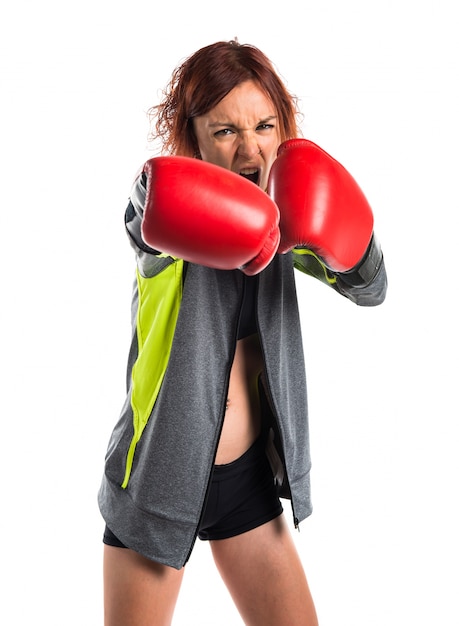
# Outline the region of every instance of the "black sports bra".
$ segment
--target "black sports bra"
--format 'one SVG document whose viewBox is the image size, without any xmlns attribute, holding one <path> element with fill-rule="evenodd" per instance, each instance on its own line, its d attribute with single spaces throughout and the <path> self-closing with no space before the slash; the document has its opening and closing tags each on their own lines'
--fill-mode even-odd
<svg viewBox="0 0 459 626">
<path fill-rule="evenodd" d="M 256 297 L 258 280 L 258 276 L 244 276 L 244 291 L 240 314 L 237 340 L 242 339 L 257 332 L 256 319 Z"/>
</svg>

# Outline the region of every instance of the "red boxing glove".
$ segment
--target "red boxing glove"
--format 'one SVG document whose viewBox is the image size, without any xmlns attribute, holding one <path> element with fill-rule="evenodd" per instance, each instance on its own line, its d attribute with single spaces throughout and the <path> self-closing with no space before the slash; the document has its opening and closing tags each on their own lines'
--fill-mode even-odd
<svg viewBox="0 0 459 626">
<path fill-rule="evenodd" d="M 280 221 L 281 241 L 278 252 L 285 253 L 294 247 L 308 247 L 322 258 L 326 266 L 337 272 L 347 272 L 356 266 L 365 254 L 372 238 L 373 228 L 373 214 L 368 202 L 357 183 L 344 167 L 314 143 L 303 139 L 293 139 L 285 142 L 278 148 L 278 156 L 272 167 L 268 183 L 268 193 L 276 203 L 280 210 Z"/>
<path fill-rule="evenodd" d="M 279 227 L 279 210 L 271 198 L 257 186 L 237 174 L 219 166 L 199 160 L 180 156 L 165 156 L 151 159 L 145 163 L 142 173 L 136 181 L 131 199 L 138 213 L 143 214 L 142 237 L 147 245 L 156 250 L 199 264 L 219 269 L 241 269 L 246 275 L 253 275 L 261 271 L 270 263 L 278 248 L 280 238 Z"/>
</svg>

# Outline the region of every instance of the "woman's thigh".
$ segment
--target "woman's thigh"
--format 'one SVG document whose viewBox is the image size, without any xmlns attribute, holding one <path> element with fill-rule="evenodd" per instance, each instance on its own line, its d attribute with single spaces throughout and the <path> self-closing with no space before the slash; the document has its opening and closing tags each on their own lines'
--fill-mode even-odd
<svg viewBox="0 0 459 626">
<path fill-rule="evenodd" d="M 229 539 L 211 541 L 213 556 L 220 573 L 244 621 L 247 626 L 317 626 L 317 616 L 304 570 L 283 514 L 273 520 L 255 529 Z"/>
<path fill-rule="evenodd" d="M 104 545 L 104 602 L 105 626 L 170 626 L 175 606 L 183 577 L 184 569 L 178 570 L 152 561 L 129 549 Z"/>
</svg>

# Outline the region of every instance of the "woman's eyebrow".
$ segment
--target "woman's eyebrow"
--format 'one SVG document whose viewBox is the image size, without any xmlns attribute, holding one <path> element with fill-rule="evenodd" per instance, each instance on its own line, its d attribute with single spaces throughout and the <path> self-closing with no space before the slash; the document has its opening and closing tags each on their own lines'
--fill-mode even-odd
<svg viewBox="0 0 459 626">
<path fill-rule="evenodd" d="M 231 128 L 237 130 L 245 130 L 240 128 L 239 128 L 234 124 L 230 122 L 223 122 L 215 121 L 217 122 L 210 123 L 209 126 L 210 128 L 219 127 L 224 127 Z M 260 120 L 255 124 L 257 125 L 261 125 L 259 124 L 267 123 L 276 119 L 277 119 L 277 116 L 273 115 Z"/>
</svg>

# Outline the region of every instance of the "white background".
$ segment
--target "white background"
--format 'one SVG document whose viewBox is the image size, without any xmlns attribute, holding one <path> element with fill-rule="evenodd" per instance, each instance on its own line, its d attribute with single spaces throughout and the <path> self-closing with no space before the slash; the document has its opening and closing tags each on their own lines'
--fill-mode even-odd
<svg viewBox="0 0 459 626">
<path fill-rule="evenodd" d="M 174 66 L 201 46 L 232 37 L 259 46 L 274 62 L 290 90 L 300 98 L 304 134 L 340 160 L 358 180 L 374 209 L 377 232 L 385 253 L 390 285 L 386 302 L 377 309 L 360 309 L 306 276 L 298 276 L 309 386 L 315 512 L 294 535 L 306 569 L 322 626 L 458 626 L 458 422 L 457 294 L 459 50 L 453 1 L 398 0 L 385 2 L 328 0 L 261 4 L 238 0 L 232 3 L 83 0 L 76 2 L 18 0 L 2 5 L 0 18 L 1 288 L 2 427 L 1 432 L 0 622 L 5 625 L 92 626 L 102 625 L 101 538 L 103 527 L 96 501 L 107 441 L 123 401 L 134 261 L 123 230 L 123 215 L 132 179 L 139 165 L 148 157 L 146 110 L 157 102 Z M 189 564 L 174 625 L 227 626 L 241 623 L 211 561 L 207 545 L 198 543 Z"/>
</svg>

